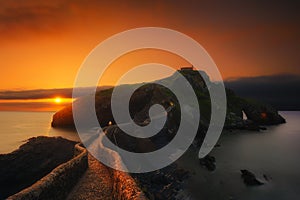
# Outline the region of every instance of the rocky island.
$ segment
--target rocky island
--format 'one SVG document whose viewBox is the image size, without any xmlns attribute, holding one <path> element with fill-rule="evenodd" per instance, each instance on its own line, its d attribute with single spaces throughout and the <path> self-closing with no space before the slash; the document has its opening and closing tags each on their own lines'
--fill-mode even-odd
<svg viewBox="0 0 300 200">
<path fill-rule="evenodd" d="M 9 154 L 0 155 L 0 198 L 17 199 L 45 199 L 49 198 L 64 199 L 89 199 L 93 196 L 97 199 L 108 199 L 112 196 L 117 199 L 181 199 L 186 197 L 183 190 L 186 180 L 193 175 L 188 161 L 183 165 L 180 159 L 167 167 L 153 172 L 138 174 L 131 174 L 123 173 L 105 166 L 95 159 L 84 150 L 74 142 L 61 138 L 36 137 L 29 140 L 17 150 Z M 175 95 L 167 88 L 159 84 L 149 83 L 138 88 L 131 97 L 129 104 L 130 114 L 135 123 L 145 127 L 150 121 L 148 111 L 153 104 L 161 104 L 167 111 L 167 120 L 162 130 L 157 134 L 149 138 L 139 139 L 131 136 L 122 131 L 115 122 L 111 110 L 111 99 L 113 88 L 98 91 L 95 96 L 95 103 L 96 112 L 99 123 L 105 130 L 106 135 L 115 145 L 117 137 L 119 147 L 132 152 L 151 152 L 164 146 L 170 142 L 176 134 L 180 121 L 181 112 L 179 103 Z M 245 130 L 258 131 L 265 128 L 262 126 L 284 123 L 285 119 L 280 116 L 275 108 L 269 105 L 237 96 L 232 90 L 226 88 L 227 102 L 227 109 L 224 130 Z M 208 89 L 205 80 L 210 80 L 205 73 L 189 69 L 178 70 L 189 82 L 193 88 L 197 97 L 201 113 L 198 132 L 193 143 L 183 156 L 183 160 L 190 155 L 196 156 L 210 122 L 211 112 L 211 102 Z M 54 114 L 51 127 L 75 129 L 71 104 Z M 215 171 L 217 167 L 217 160 L 214 156 L 208 155 L 192 166 L 198 168 L 202 166 L 204 170 Z M 263 184 L 249 170 L 241 170 L 244 183 L 250 186 Z M 80 110 L 82 119 L 89 115 L 85 109 L 86 103 L 84 96 L 77 99 L 75 103 Z M 175 74 L 159 81 L 171 83 L 179 78 Z M 126 90 L 131 85 L 119 86 Z M 65 185 L 63 189 L 58 187 Z"/>
<path fill-rule="evenodd" d="M 128 135 L 121 130 L 115 123 L 111 109 L 111 97 L 113 88 L 97 92 L 95 96 L 95 106 L 99 124 L 106 129 L 106 134 L 111 141 L 115 143 L 114 137 L 118 138 L 118 146 L 126 150 L 134 152 L 149 152 L 162 147 L 172 140 L 176 133 L 180 122 L 180 106 L 176 98 L 169 89 L 157 84 L 149 84 L 141 87 L 135 91 L 130 100 L 129 108 L 132 118 L 137 124 L 144 125 L 150 122 L 148 112 L 150 107 L 155 104 L 160 104 L 166 109 L 172 105 L 172 110 L 168 113 L 168 117 L 165 126 L 157 135 L 144 139 L 138 139 Z M 271 106 L 254 100 L 246 99 L 238 96 L 231 90 L 226 88 L 227 102 L 227 111 L 224 130 L 245 130 L 258 131 L 266 128 L 263 126 L 285 123 L 285 119 L 279 115 L 277 110 Z M 180 189 L 186 178 L 191 174 L 174 163 L 164 169 L 149 173 L 143 174 L 132 174 L 148 198 L 153 199 L 176 199 L 180 193 Z M 205 136 L 206 131 L 210 122 L 210 114 L 211 103 L 208 89 L 202 75 L 209 79 L 204 72 L 200 72 L 202 76 L 196 71 L 191 69 L 178 70 L 189 82 L 193 88 L 197 96 L 201 113 L 201 117 L 199 123 L 199 129 L 195 141 L 189 151 L 196 153 Z M 67 128 L 74 128 L 74 124 L 72 112 L 72 106 L 68 106 L 53 115 L 52 127 Z M 200 161 L 200 164 L 212 171 L 216 168 L 216 158 L 208 156 Z M 85 104 L 84 97 L 78 99 L 75 103 L 81 109 L 82 119 L 89 114 L 85 112 Z M 174 75 L 159 81 L 164 81 L 171 82 L 177 79 L 175 73 Z M 125 89 L 131 85 L 123 86 Z"/>
<path fill-rule="evenodd" d="M 227 114 L 224 129 L 243 129 L 258 130 L 265 125 L 273 125 L 285 123 L 285 119 L 279 115 L 277 110 L 270 105 L 265 104 L 252 99 L 246 99 L 238 96 L 230 89 L 226 88 L 227 102 Z M 148 109 L 154 104 L 160 104 L 167 108 L 172 103 L 175 107 L 168 118 L 172 116 L 167 125 L 174 126 L 170 129 L 174 129 L 179 120 L 180 114 L 179 106 L 176 98 L 170 90 L 160 85 L 150 83 L 141 87 L 135 91 L 130 100 L 130 114 L 136 123 L 142 123 L 146 121 L 148 117 Z M 204 80 L 200 75 L 206 76 L 206 80 L 209 80 L 205 72 L 199 72 L 191 69 L 189 70 L 184 69 L 179 71 L 189 82 L 193 88 L 197 96 L 201 112 L 200 129 L 208 126 L 210 119 L 210 111 L 211 105 L 209 92 Z M 106 127 L 110 122 L 113 126 L 115 124 L 111 109 L 111 97 L 113 88 L 102 90 L 103 91 L 98 91 L 95 96 L 95 104 L 97 117 L 101 127 Z M 75 128 L 72 113 L 72 106 L 70 105 L 54 114 L 52 123 L 52 127 L 67 128 Z M 75 103 L 81 110 L 83 119 L 87 113 L 84 113 L 85 104 L 84 97 L 77 99 Z M 177 79 L 175 73 L 174 75 L 158 81 L 171 82 Z M 129 85 L 122 88 L 131 87 Z M 245 115 L 246 119 L 242 116 Z M 201 129 L 199 132 L 203 132 Z"/>
<path fill-rule="evenodd" d="M 180 199 L 185 197 L 183 191 L 185 180 L 192 176 L 192 172 L 188 170 L 178 161 L 162 169 L 153 172 L 138 174 L 126 174 L 107 167 L 103 165 L 89 155 L 89 159 L 83 153 L 81 158 L 77 158 L 75 142 L 60 138 L 36 137 L 29 140 L 17 150 L 9 154 L 0 155 L 0 194 L 0 198 L 19 199 L 38 199 L 45 195 L 50 198 L 54 196 L 58 199 L 68 198 L 73 199 L 91 198 L 91 193 L 95 197 L 97 191 L 102 191 L 103 195 L 98 197 L 106 199 L 113 195 L 116 199 Z M 169 143 L 176 134 L 180 121 L 180 106 L 177 99 L 169 89 L 157 84 L 150 83 L 137 89 L 131 97 L 129 107 L 131 116 L 135 123 L 143 126 L 149 124 L 149 108 L 156 103 L 169 110 L 164 128 L 157 134 L 149 138 L 141 139 L 130 136 L 122 131 L 115 122 L 111 110 L 111 97 L 113 88 L 108 89 L 97 92 L 95 96 L 96 102 L 96 112 L 99 123 L 105 130 L 107 137 L 115 144 L 115 138 L 118 138 L 118 146 L 132 152 L 150 152 L 160 148 Z M 259 131 L 263 126 L 284 123 L 285 121 L 272 106 L 239 97 L 231 89 L 226 89 L 227 101 L 227 111 L 224 130 L 246 130 Z M 210 121 L 210 114 L 211 103 L 208 89 L 202 76 L 205 76 L 209 80 L 205 73 L 192 70 L 185 70 L 179 71 L 191 84 L 196 94 L 201 112 L 198 132 L 194 142 L 188 150 L 186 154 L 196 155 L 204 137 Z M 56 128 L 75 128 L 72 113 L 72 106 L 68 106 L 54 114 L 52 124 Z M 199 160 L 197 167 L 201 166 L 207 170 L 215 171 L 217 162 L 214 156 L 208 155 L 204 158 Z M 242 170 L 242 177 L 246 185 L 261 185 L 262 183 L 257 180 L 254 174 L 247 170 Z M 87 114 L 85 110 L 85 97 L 81 97 L 75 102 L 81 110 L 83 119 Z M 93 186 L 93 182 L 102 182 L 104 174 L 107 182 L 97 190 L 97 184 Z M 178 77 L 174 75 L 159 81 L 174 82 Z M 59 183 L 67 185 L 64 189 L 57 190 Z M 63 180 L 61 172 L 65 174 Z M 122 87 L 126 89 L 129 85 Z M 83 173 L 83 177 L 78 181 Z M 93 192 L 89 191 L 93 187 Z"/>
</svg>

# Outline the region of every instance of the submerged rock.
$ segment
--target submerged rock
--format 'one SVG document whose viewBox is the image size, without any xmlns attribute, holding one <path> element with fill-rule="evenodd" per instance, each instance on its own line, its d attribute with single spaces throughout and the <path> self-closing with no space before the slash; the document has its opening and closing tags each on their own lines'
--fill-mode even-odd
<svg viewBox="0 0 300 200">
<path fill-rule="evenodd" d="M 219 144 L 217 144 L 213 147 L 216 148 L 221 147 L 221 145 Z"/>
<path fill-rule="evenodd" d="M 259 129 L 262 130 L 267 130 L 267 128 L 263 126 L 260 126 Z"/>
<path fill-rule="evenodd" d="M 272 178 L 269 176 L 265 174 L 263 174 L 263 176 L 266 181 L 270 181 Z"/>
<path fill-rule="evenodd" d="M 243 169 L 245 170 L 241 170 L 242 175 L 240 176 L 243 178 L 244 182 L 247 186 L 254 186 L 263 185 L 264 183 L 258 180 L 255 175 L 251 172 L 247 170 Z"/>
</svg>

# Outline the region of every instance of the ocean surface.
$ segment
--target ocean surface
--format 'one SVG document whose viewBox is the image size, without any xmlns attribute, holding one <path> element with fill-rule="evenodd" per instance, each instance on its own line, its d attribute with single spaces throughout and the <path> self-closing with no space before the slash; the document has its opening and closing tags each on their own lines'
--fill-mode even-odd
<svg viewBox="0 0 300 200">
<path fill-rule="evenodd" d="M 300 199 L 300 111 L 285 111 L 279 113 L 285 118 L 288 123 L 275 126 L 270 126 L 264 131 L 259 132 L 247 131 L 236 131 L 223 134 L 218 141 L 219 147 L 214 148 L 210 154 L 216 158 L 216 170 L 212 172 L 206 170 L 199 166 L 199 162 L 196 155 L 187 155 L 182 157 L 180 161 L 185 168 L 189 168 L 193 172 L 186 188 L 190 198 L 189 199 L 195 200 L 218 199 L 265 200 L 296 200 Z M 247 187 L 241 178 L 241 169 L 246 169 L 254 173 L 258 179 L 265 183 L 261 186 Z M 269 180 L 265 180 L 263 174 L 267 176 Z"/>
<path fill-rule="evenodd" d="M 25 143 L 28 138 L 32 137 L 41 136 L 61 136 L 68 139 L 78 141 L 79 139 L 77 134 L 73 131 L 64 130 L 60 129 L 55 129 L 51 127 L 52 116 L 55 112 L 12 112 L 0 111 L 0 154 L 7 153 L 17 149 L 21 144 Z"/>
<path fill-rule="evenodd" d="M 236 131 L 222 135 L 218 142 L 221 146 L 214 149 L 210 154 L 216 157 L 216 163 L 217 169 L 213 172 L 209 172 L 201 167 L 195 155 L 186 155 L 179 159 L 183 166 L 191 169 L 192 173 L 187 185 L 187 191 L 190 195 L 189 199 L 241 199 L 245 200 L 268 199 L 274 199 L 287 200 L 300 199 L 300 111 L 285 111 L 280 113 L 288 122 L 285 124 L 274 126 L 270 126 L 267 130 L 259 132 L 241 131 Z M 53 112 L 0 112 L 0 153 L 8 153 L 16 149 L 29 138 L 41 135 L 48 136 L 61 136 L 71 140 L 78 140 L 77 132 L 51 128 L 51 121 Z M 261 180 L 267 184 L 257 187 L 249 187 L 245 186 L 240 176 L 240 169 L 247 169 L 254 173 Z M 265 180 L 263 176 L 264 174 L 268 177 L 269 181 Z"/>
</svg>

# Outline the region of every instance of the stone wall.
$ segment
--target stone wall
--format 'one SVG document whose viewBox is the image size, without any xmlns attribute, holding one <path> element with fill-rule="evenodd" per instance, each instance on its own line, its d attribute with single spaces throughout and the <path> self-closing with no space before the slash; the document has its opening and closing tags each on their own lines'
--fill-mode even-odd
<svg viewBox="0 0 300 200">
<path fill-rule="evenodd" d="M 72 188 L 76 184 L 78 180 L 88 167 L 88 163 L 87 150 L 76 143 L 74 153 L 74 158 L 65 163 L 60 165 L 53 170 L 47 175 L 35 183 L 31 186 L 7 198 L 9 200 L 34 200 L 41 199 L 46 200 L 55 199 L 59 200 L 60 199 L 65 199 Z"/>
<path fill-rule="evenodd" d="M 98 141 L 92 144 L 91 145 L 92 149 L 94 147 L 95 149 L 100 148 L 102 149 L 101 157 L 109 155 L 109 156 L 103 159 L 107 159 L 111 161 L 111 166 L 113 166 L 113 168 L 108 168 L 110 171 L 113 183 L 112 193 L 113 195 L 113 199 L 116 200 L 148 200 L 141 189 L 140 188 L 136 183 L 134 179 L 128 173 L 116 170 L 115 169 L 121 168 L 118 166 L 122 165 L 121 158 L 117 152 L 104 146 L 101 140 L 103 140 L 104 134 L 101 134 Z"/>
<path fill-rule="evenodd" d="M 134 180 L 128 173 L 119 171 L 112 169 L 111 168 L 112 178 L 114 182 L 113 185 L 113 199 L 120 200 L 147 200 L 147 199 L 142 191 L 138 186 Z"/>
<path fill-rule="evenodd" d="M 86 149 L 82 147 L 77 143 L 74 149 L 74 158 L 65 163 L 61 164 L 53 170 L 47 175 L 35 183 L 31 186 L 7 198 L 9 200 L 36 200 L 41 199 L 46 200 L 50 200 L 57 199 L 55 200 L 65 199 L 73 187 L 84 172 L 88 166 L 88 153 Z M 113 199 L 120 200 L 148 200 L 133 178 L 129 174 L 125 172 L 119 171 L 109 168 L 111 175 L 113 183 Z M 115 151 L 115 163 L 118 164 L 120 158 Z"/>
</svg>

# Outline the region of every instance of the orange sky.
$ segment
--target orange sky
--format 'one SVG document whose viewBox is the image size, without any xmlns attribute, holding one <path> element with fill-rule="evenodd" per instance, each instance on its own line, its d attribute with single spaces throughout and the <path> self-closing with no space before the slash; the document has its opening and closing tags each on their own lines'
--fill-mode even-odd
<svg viewBox="0 0 300 200">
<path fill-rule="evenodd" d="M 286 3 L 281 5 L 274 1 L 272 5 L 253 1 L 237 5 L 233 1 L 214 3 L 206 3 L 198 1 L 117 1 L 112 2 L 67 0 L 37 1 L 30 0 L 24 1 L 13 1 L 0 0 L 0 64 L 1 68 L 0 79 L 1 83 L 0 90 L 17 90 L 47 88 L 65 88 L 72 87 L 77 71 L 84 59 L 94 47 L 109 36 L 128 29 L 146 26 L 156 26 L 170 28 L 185 33 L 198 41 L 210 54 L 218 66 L 223 78 L 265 75 L 284 73 L 300 74 L 299 59 L 299 20 L 295 6 Z M 137 53 L 115 63 L 101 83 L 111 85 L 122 72 L 133 65 L 146 61 L 156 60 L 168 64 L 173 67 L 177 67 L 187 64 L 184 60 L 170 54 L 150 51 L 142 53 Z"/>
</svg>

